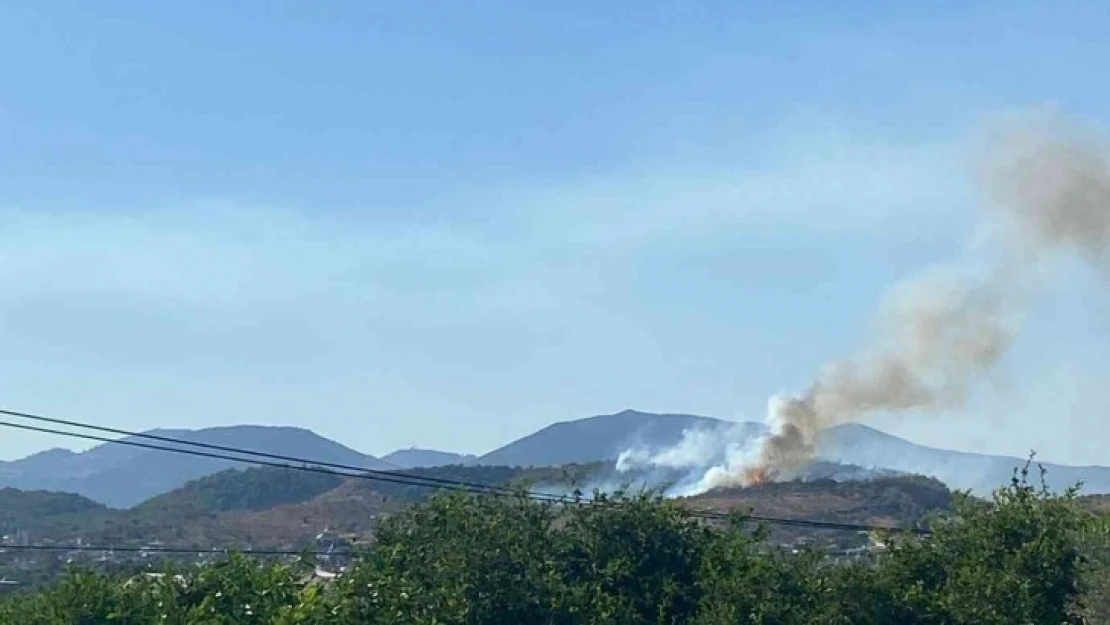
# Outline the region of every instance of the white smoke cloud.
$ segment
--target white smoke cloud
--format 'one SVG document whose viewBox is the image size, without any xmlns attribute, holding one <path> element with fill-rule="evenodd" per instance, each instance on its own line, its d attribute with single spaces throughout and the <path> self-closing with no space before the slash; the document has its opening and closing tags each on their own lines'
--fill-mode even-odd
<svg viewBox="0 0 1110 625">
<path fill-rule="evenodd" d="M 1031 295 L 1033 281 L 1046 270 L 1047 261 L 1061 254 L 1073 254 L 1102 269 L 1110 268 L 1110 161 L 1107 150 L 1089 138 L 1090 133 L 1050 118 L 1007 125 L 992 137 L 977 172 L 988 210 L 980 218 L 984 225 L 997 226 L 987 220 L 1001 216 L 1004 237 L 986 238 L 969 256 L 933 268 L 894 286 L 882 303 L 875 320 L 873 335 L 860 352 L 822 367 L 807 391 L 771 398 L 767 415 L 768 433 L 759 440 L 756 450 L 700 435 L 687 437 L 674 448 L 634 460 L 667 467 L 681 460 L 705 459 L 698 452 L 725 450 L 692 487 L 690 492 L 790 477 L 815 458 L 818 433 L 837 424 L 862 421 L 880 413 L 954 410 L 964 405 L 980 376 L 998 363 L 1016 339 Z"/>
<path fill-rule="evenodd" d="M 686 429 L 678 443 L 670 447 L 654 450 L 643 447 L 631 447 L 619 455 L 616 465 L 617 470 L 623 472 L 650 467 L 673 469 L 688 469 L 708 466 L 727 457 L 752 438 L 751 429 L 746 423 L 715 428 L 702 427 Z"/>
<path fill-rule="evenodd" d="M 757 445 L 763 430 L 759 424 L 749 423 L 738 423 L 711 427 L 698 427 L 685 430 L 679 442 L 672 446 L 661 449 L 653 449 L 642 447 L 632 447 L 620 454 L 615 467 L 619 473 L 643 472 L 655 469 L 661 469 L 680 473 L 682 477 L 670 485 L 669 495 L 684 496 L 706 490 L 705 481 L 715 479 L 705 475 L 706 467 L 711 467 L 710 473 L 737 469 L 738 464 L 758 451 Z"/>
</svg>

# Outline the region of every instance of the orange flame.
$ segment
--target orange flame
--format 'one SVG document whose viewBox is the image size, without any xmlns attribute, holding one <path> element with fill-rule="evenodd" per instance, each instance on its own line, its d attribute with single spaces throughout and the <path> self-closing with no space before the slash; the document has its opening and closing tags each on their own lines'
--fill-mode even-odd
<svg viewBox="0 0 1110 625">
<path fill-rule="evenodd" d="M 758 486 L 769 482 L 770 478 L 768 470 L 766 467 L 752 467 L 747 469 L 745 475 L 745 483 L 749 486 Z"/>
</svg>

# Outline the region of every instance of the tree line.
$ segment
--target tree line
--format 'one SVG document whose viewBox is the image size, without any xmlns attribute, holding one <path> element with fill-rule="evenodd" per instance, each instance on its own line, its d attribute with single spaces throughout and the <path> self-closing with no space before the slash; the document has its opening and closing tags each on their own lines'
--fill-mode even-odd
<svg viewBox="0 0 1110 625">
<path fill-rule="evenodd" d="M 678 503 L 649 494 L 602 496 L 599 504 L 568 508 L 534 500 L 453 494 L 439 495 L 387 520 L 377 529 L 374 544 L 334 581 L 312 581 L 315 566 L 308 558 L 291 564 L 261 562 L 238 555 L 201 568 L 169 566 L 158 576 L 72 570 L 50 588 L 0 599 L 0 623 L 26 625 L 170 623 L 182 625 L 435 624 L 511 625 L 528 624 L 838 625 L 845 624 L 1064 624 L 1092 622 L 1103 608 L 1102 523 L 1077 505 L 1075 490 L 1055 494 L 1029 478 L 1028 467 L 987 500 L 960 495 L 951 514 L 934 520 L 930 536 L 889 535 L 885 553 L 865 561 L 833 562 L 819 552 L 784 553 L 764 540 L 764 532 L 738 516 L 717 525 L 695 517 Z"/>
</svg>

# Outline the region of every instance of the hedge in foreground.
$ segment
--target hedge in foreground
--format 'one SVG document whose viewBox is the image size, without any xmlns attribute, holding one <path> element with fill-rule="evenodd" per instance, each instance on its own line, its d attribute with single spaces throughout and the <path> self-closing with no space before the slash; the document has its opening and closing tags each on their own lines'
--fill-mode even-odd
<svg viewBox="0 0 1110 625">
<path fill-rule="evenodd" d="M 52 589 L 0 602 L 0 623 L 35 625 L 120 623 L 223 624 L 630 624 L 942 624 L 1080 623 L 1079 587 L 1083 568 L 1082 544 L 1091 524 L 1074 502 L 1074 492 L 1054 495 L 1028 484 L 1024 474 L 986 503 L 963 499 L 954 515 L 929 538 L 900 538 L 877 563 L 831 565 L 818 554 L 783 556 L 761 547 L 760 538 L 737 521 L 725 528 L 708 528 L 674 503 L 645 496 L 618 499 L 620 504 L 563 509 L 528 500 L 443 495 L 390 521 L 379 530 L 377 544 L 334 583 L 301 585 L 302 566 L 262 565 L 238 556 L 199 570 L 168 571 L 164 577 L 126 579 L 75 570 Z"/>
</svg>

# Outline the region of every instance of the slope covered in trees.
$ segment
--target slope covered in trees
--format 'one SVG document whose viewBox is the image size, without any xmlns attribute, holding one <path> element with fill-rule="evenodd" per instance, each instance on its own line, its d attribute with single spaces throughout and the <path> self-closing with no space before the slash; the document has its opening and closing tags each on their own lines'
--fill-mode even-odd
<svg viewBox="0 0 1110 625">
<path fill-rule="evenodd" d="M 395 512 L 432 495 L 435 490 L 419 486 L 265 467 L 242 470 L 229 470 L 199 479 L 128 510 L 111 509 L 72 494 L 0 491 L 0 521 L 9 518 L 32 539 L 70 543 L 79 538 L 90 544 L 134 545 L 156 540 L 171 544 L 242 547 L 299 548 L 326 529 L 367 539 L 382 514 Z M 758 488 L 721 491 L 691 500 L 688 505 L 724 510 L 736 508 L 767 516 L 802 517 L 844 522 L 912 523 L 928 512 L 947 508 L 950 495 L 940 483 L 922 478 L 898 476 L 837 483 L 829 480 L 766 485 Z M 546 492 L 569 493 L 577 486 L 586 491 L 602 481 L 612 487 L 618 478 L 636 487 L 635 475 L 614 475 L 611 465 L 597 463 L 553 468 L 522 469 L 517 467 L 457 466 L 409 469 L 407 475 L 490 485 L 527 487 Z M 44 504 L 48 501 L 71 502 L 68 506 Z"/>
<path fill-rule="evenodd" d="M 32 529 L 37 533 L 60 535 L 79 533 L 100 525 L 115 512 L 103 505 L 76 494 L 42 491 L 23 491 L 12 488 L 2 488 L 0 492 L 0 536 L 27 532 Z"/>
<path fill-rule="evenodd" d="M 265 467 L 225 471 L 190 482 L 180 489 L 153 498 L 132 509 L 133 514 L 185 519 L 205 515 L 236 511 L 262 510 L 281 505 L 304 501 L 338 487 L 343 481 L 343 477 L 327 474 Z"/>
</svg>

